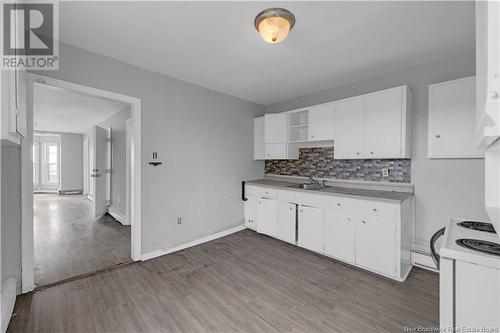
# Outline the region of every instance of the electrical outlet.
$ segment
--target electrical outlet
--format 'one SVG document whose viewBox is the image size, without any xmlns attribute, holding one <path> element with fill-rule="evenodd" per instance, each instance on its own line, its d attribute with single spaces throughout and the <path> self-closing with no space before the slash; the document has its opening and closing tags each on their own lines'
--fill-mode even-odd
<svg viewBox="0 0 500 333">
<path fill-rule="evenodd" d="M 382 171 L 382 176 L 384 177 L 388 177 L 389 175 L 389 170 L 387 168 L 383 168 Z"/>
<path fill-rule="evenodd" d="M 182 224 L 182 219 L 183 218 L 179 217 L 177 219 L 177 224 L 180 224 L 178 225 Z"/>
</svg>

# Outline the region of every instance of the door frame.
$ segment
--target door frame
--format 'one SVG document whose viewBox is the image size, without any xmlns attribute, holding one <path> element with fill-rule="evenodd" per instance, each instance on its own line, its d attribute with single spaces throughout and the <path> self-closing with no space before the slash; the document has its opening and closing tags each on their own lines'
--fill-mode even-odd
<svg viewBox="0 0 500 333">
<path fill-rule="evenodd" d="M 131 258 L 135 261 L 140 261 L 142 256 L 141 239 L 142 224 L 141 217 L 141 156 L 141 100 L 138 98 L 91 87 L 28 72 L 26 90 L 26 111 L 27 133 L 21 143 L 21 166 L 22 216 L 21 240 L 22 246 L 22 294 L 34 290 L 34 229 L 33 196 L 32 146 L 33 140 L 33 88 L 35 84 L 43 84 L 79 92 L 84 94 L 122 101 L 131 105 L 131 113 L 134 133 L 131 143 L 132 154 L 130 161 L 131 173 L 130 186 L 126 190 L 130 189 L 131 203 L 130 219 L 131 227 Z"/>
</svg>

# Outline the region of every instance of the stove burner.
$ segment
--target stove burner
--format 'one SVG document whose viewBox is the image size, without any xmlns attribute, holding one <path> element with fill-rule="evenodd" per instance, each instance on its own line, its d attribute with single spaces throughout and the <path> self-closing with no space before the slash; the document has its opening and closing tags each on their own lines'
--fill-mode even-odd
<svg viewBox="0 0 500 333">
<path fill-rule="evenodd" d="M 470 221 L 462 221 L 464 222 L 459 222 L 458 225 L 465 228 L 478 231 L 482 231 L 491 233 L 495 233 L 495 229 L 491 223 L 482 222 Z"/>
<path fill-rule="evenodd" d="M 475 239 L 459 239 L 455 241 L 457 245 L 465 247 L 471 249 L 495 255 L 500 256 L 500 244 L 498 243 Z"/>
</svg>

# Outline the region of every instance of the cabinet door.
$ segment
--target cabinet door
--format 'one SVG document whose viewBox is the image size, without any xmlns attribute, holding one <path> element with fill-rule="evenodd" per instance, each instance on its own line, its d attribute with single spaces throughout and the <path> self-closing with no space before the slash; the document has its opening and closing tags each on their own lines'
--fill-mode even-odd
<svg viewBox="0 0 500 333">
<path fill-rule="evenodd" d="M 265 114 L 264 119 L 265 143 L 286 143 L 288 138 L 288 115 L 280 113 L 281 114 Z"/>
<path fill-rule="evenodd" d="M 334 159 L 359 159 L 363 158 L 364 152 L 364 98 L 362 97 L 339 101 L 336 105 L 334 127 L 334 144 L 335 148 L 334 155 Z"/>
<path fill-rule="evenodd" d="M 258 198 L 257 201 L 257 232 L 265 234 L 274 237 L 276 236 L 277 222 L 277 214 L 276 201 L 272 199 Z"/>
<path fill-rule="evenodd" d="M 296 238 L 296 204 L 285 202 L 278 201 L 277 206 L 277 237 L 280 239 L 290 243 L 295 244 Z"/>
<path fill-rule="evenodd" d="M 327 209 L 324 229 L 324 239 L 325 253 L 332 256 L 351 263 L 355 263 L 355 246 L 356 242 L 355 235 L 356 228 L 355 213 L 342 210 L 331 209 Z"/>
<path fill-rule="evenodd" d="M 366 159 L 379 158 L 399 158 L 402 153 L 402 117 L 403 107 L 402 102 L 403 92 L 401 88 L 381 92 L 368 95 L 365 98 L 365 145 L 364 154 Z"/>
<path fill-rule="evenodd" d="M 264 117 L 262 117 L 254 119 L 254 159 L 258 160 L 263 159 L 265 159 L 265 154 L 264 133 Z"/>
<path fill-rule="evenodd" d="M 334 104 L 327 105 L 310 108 L 308 118 L 309 116 L 309 141 L 330 140 L 334 140 L 334 129 L 335 107 Z"/>
<path fill-rule="evenodd" d="M 440 83 L 429 86 L 429 113 L 428 146 L 428 158 L 475 158 L 483 156 L 483 150 L 476 147 L 475 134 L 475 102 L 476 94 L 475 77 L 467 78 Z"/>
<path fill-rule="evenodd" d="M 356 224 L 356 264 L 390 276 L 394 276 L 396 271 L 396 234 L 395 221 L 383 218 L 358 214 Z"/>
<path fill-rule="evenodd" d="M 313 251 L 323 253 L 323 236 L 324 214 L 324 210 L 320 208 L 305 206 L 301 205 L 299 208 L 298 221 L 298 245 Z"/>
<path fill-rule="evenodd" d="M 265 159 L 286 159 L 288 155 L 288 153 L 287 155 L 288 148 L 287 144 L 265 144 Z"/>
<path fill-rule="evenodd" d="M 249 228 L 253 230 L 257 230 L 257 198 L 254 196 L 247 196 L 247 201 L 245 201 L 244 206 L 244 211 L 245 225 Z"/>
</svg>

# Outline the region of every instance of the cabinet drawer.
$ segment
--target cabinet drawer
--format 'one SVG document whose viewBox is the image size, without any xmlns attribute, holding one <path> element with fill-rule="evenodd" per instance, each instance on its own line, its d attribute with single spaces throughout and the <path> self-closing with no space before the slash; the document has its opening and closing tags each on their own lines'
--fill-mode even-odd
<svg viewBox="0 0 500 333">
<path fill-rule="evenodd" d="M 328 208 L 340 209 L 354 211 L 356 208 L 356 200 L 348 198 L 342 197 L 328 197 L 325 199 L 325 203 Z"/>
<path fill-rule="evenodd" d="M 269 198 L 276 198 L 277 194 L 277 192 L 275 189 L 265 188 L 259 188 L 258 191 L 258 195 L 262 197 Z"/>
<path fill-rule="evenodd" d="M 245 194 L 249 196 L 256 195 L 254 196 L 258 195 L 258 188 L 254 186 L 248 185 L 246 183 L 245 188 Z"/>
<path fill-rule="evenodd" d="M 369 201 L 363 200 L 357 200 L 357 211 L 361 213 L 376 216 L 381 216 L 391 218 L 397 218 L 397 205 L 380 202 Z"/>
<path fill-rule="evenodd" d="M 319 194 L 301 193 L 297 193 L 296 196 L 297 203 L 300 204 L 313 207 L 323 207 L 324 205 L 325 195 Z"/>
<path fill-rule="evenodd" d="M 296 194 L 298 194 L 294 191 L 282 190 L 277 190 L 276 193 L 276 198 L 279 200 L 284 202 L 295 203 L 297 202 L 297 198 Z"/>
</svg>

